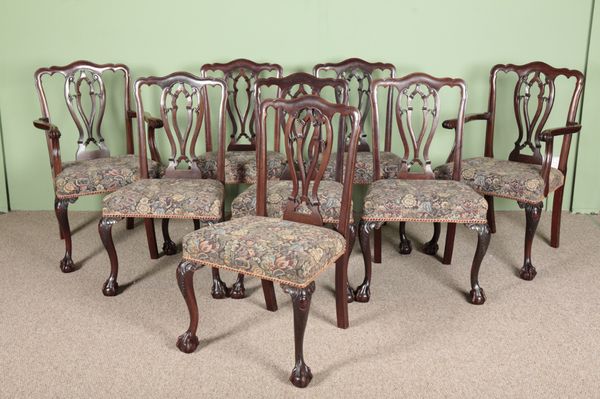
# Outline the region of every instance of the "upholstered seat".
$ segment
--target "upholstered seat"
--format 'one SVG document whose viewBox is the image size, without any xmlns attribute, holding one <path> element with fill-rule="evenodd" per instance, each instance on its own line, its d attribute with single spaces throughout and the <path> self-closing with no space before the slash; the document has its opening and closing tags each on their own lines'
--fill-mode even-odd
<svg viewBox="0 0 600 399">
<path fill-rule="evenodd" d="M 370 152 L 357 152 L 356 161 L 354 183 L 357 184 L 370 184 L 373 180 L 373 154 Z M 395 154 L 390 152 L 380 152 L 380 175 L 382 179 L 395 178 L 400 170 L 401 162 L 401 158 Z M 335 166 L 337 157 L 337 153 L 332 153 L 329 163 L 324 176 L 324 179 L 331 180 L 335 179 Z M 344 155 L 344 164 L 346 164 L 347 154 Z"/>
<path fill-rule="evenodd" d="M 341 183 L 334 181 L 323 181 L 319 184 L 318 193 L 320 204 L 320 211 L 324 223 L 337 223 L 339 218 L 343 186 Z M 267 215 L 270 217 L 281 218 L 283 214 L 283 209 L 292 190 L 292 181 L 269 181 L 267 184 Z M 232 218 L 238 218 L 256 214 L 256 185 L 252 185 L 234 199 L 231 205 Z"/>
<path fill-rule="evenodd" d="M 462 160 L 462 167 L 461 174 L 462 180 L 468 184 L 481 194 L 507 198 L 528 203 L 538 203 L 544 200 L 544 181 L 540 174 L 541 165 L 537 165 L 483 157 Z M 559 170 L 552 168 L 550 172 L 549 183 L 549 192 L 553 192 L 564 184 L 564 176 Z M 440 179 L 450 179 L 453 172 L 453 163 L 448 163 L 435 169 L 436 177 Z"/>
<path fill-rule="evenodd" d="M 224 196 L 224 187 L 222 183 L 216 180 L 200 179 L 185 179 L 163 178 L 161 179 L 145 179 L 139 180 L 117 191 L 106 196 L 103 201 L 103 217 L 175 218 L 180 218 L 206 220 L 221 220 Z"/>
<path fill-rule="evenodd" d="M 337 260 L 345 251 L 345 238 L 339 233 L 328 228 L 271 218 L 255 216 L 246 216 L 199 229 L 183 237 L 183 256 L 184 260 L 226 269 L 293 286 L 304 287 L 313 281 L 318 274 Z"/>
<path fill-rule="evenodd" d="M 417 221 L 463 223 L 486 223 L 487 204 L 485 199 L 464 183 L 451 180 L 446 181 L 432 180 L 403 180 L 391 179 L 376 181 L 370 185 L 365 198 L 362 219 L 366 221 Z"/>
<path fill-rule="evenodd" d="M 139 159 L 137 155 L 121 155 L 123 156 L 106 157 L 82 161 L 64 162 L 62 172 L 56 176 L 55 184 L 56 186 L 56 196 L 59 198 L 73 198 L 85 195 L 90 195 L 102 193 L 111 192 L 139 180 Z M 157 175 L 159 170 L 158 164 L 154 162 L 149 162 L 149 172 L 151 176 Z"/>
<path fill-rule="evenodd" d="M 229 151 L 225 153 L 225 182 L 229 184 L 246 183 L 250 184 L 256 182 L 257 175 L 256 164 L 256 153 L 253 151 Z M 272 151 L 267 152 L 267 178 L 271 180 L 275 180 L 279 179 L 284 170 L 286 163 L 286 158 L 285 154 Z M 217 153 L 211 152 L 200 157 L 198 162 L 200 170 L 203 172 L 203 177 L 212 179 L 216 178 Z"/>
</svg>

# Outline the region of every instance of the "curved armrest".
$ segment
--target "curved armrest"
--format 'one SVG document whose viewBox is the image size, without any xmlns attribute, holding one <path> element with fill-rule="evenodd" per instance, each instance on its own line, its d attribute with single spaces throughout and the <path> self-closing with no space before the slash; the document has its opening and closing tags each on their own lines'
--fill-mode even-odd
<svg viewBox="0 0 600 399">
<path fill-rule="evenodd" d="M 161 119 L 159 118 L 154 117 L 150 114 L 148 113 L 144 113 L 143 117 L 145 122 L 147 123 L 149 127 L 154 129 L 161 128 L 163 127 L 163 123 Z"/>
<path fill-rule="evenodd" d="M 59 141 L 61 134 L 57 126 L 49 122 L 49 119 L 44 117 L 33 121 L 33 125 L 37 128 L 45 131 L 46 133 L 49 151 L 50 159 L 52 167 L 53 176 L 55 176 L 62 171 L 62 165 L 60 153 L 60 141 Z"/>
<path fill-rule="evenodd" d="M 544 130 L 540 135 L 540 140 L 547 142 L 553 140 L 554 137 L 562 135 L 578 133 L 581 129 L 581 125 L 574 123 L 568 125 L 564 127 L 554 128 Z"/>
<path fill-rule="evenodd" d="M 58 136 L 55 138 L 60 138 L 60 132 L 57 126 L 49 122 L 48 118 L 40 118 L 33 121 L 33 125 L 37 128 L 46 131 L 49 137 L 53 139 L 53 136 Z"/>
<path fill-rule="evenodd" d="M 472 114 L 465 115 L 465 119 L 464 122 L 466 123 L 471 121 L 480 120 L 489 120 L 491 115 L 489 112 L 484 112 L 486 113 Z M 456 129 L 457 119 L 448 119 L 450 120 L 445 120 L 442 124 L 443 127 L 447 129 Z"/>
</svg>

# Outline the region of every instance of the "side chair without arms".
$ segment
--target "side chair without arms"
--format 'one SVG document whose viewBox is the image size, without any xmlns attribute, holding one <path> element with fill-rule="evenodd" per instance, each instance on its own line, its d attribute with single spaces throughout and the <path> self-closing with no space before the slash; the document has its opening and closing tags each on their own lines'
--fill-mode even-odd
<svg viewBox="0 0 600 399">
<path fill-rule="evenodd" d="M 204 64 L 201 69 L 201 76 L 206 77 L 221 78 L 227 83 L 228 97 L 227 106 L 229 143 L 227 143 L 225 155 L 225 184 L 250 184 L 256 182 L 256 145 L 255 141 L 256 131 L 256 108 L 254 91 L 256 79 L 273 75 L 280 78 L 284 72 L 280 65 L 272 63 L 258 63 L 245 59 L 237 59 L 226 63 Z M 268 151 L 268 175 L 270 179 L 278 179 L 283 171 L 285 155 L 277 151 Z M 212 151 L 210 138 L 207 138 L 207 153 L 200 158 L 201 169 L 206 173 L 206 177 L 215 178 L 216 155 Z"/>
<path fill-rule="evenodd" d="M 452 179 L 446 181 L 436 180 L 432 168 L 429 153 L 440 119 L 441 106 L 440 91 L 446 87 L 460 93 L 454 144 L 452 155 L 456 164 L 460 166 L 462 142 L 463 120 L 467 96 L 465 83 L 462 79 L 436 78 L 419 72 L 397 79 L 379 80 L 373 83 L 371 97 L 373 113 L 372 117 L 374 129 L 374 165 L 379 165 L 377 146 L 379 111 L 377 98 L 378 90 L 385 88 L 393 88 L 396 94 L 394 108 L 398 130 L 404 149 L 401 169 L 395 179 L 380 179 L 379 169 L 375 166 L 375 180 L 369 187 L 365 198 L 362 216 L 358 232 L 365 265 L 365 279 L 357 289 L 355 299 L 360 302 L 368 302 L 370 298 L 371 268 L 370 236 L 372 231 L 380 228 L 384 222 L 424 222 L 461 223 L 478 232 L 478 243 L 471 269 L 471 282 L 470 301 L 474 304 L 483 304 L 486 298 L 478 278 L 480 266 L 489 244 L 490 234 L 486 219 L 487 203 L 483 198 L 465 183 L 460 182 L 460 168 L 455 169 Z"/>
<path fill-rule="evenodd" d="M 193 286 L 193 273 L 204 265 L 233 271 L 261 278 L 268 310 L 275 311 L 277 307 L 273 282 L 280 283 L 284 291 L 292 296 L 294 319 L 295 364 L 289 380 L 297 387 L 306 387 L 312 379 L 312 372 L 305 362 L 303 353 L 304 335 L 316 277 L 332 264 L 336 263 L 336 283 L 346 284 L 347 249 L 350 233 L 352 184 L 345 184 L 337 228 L 333 230 L 323 226 L 325 218 L 321 206 L 322 202 L 318 192 L 334 143 L 333 124 L 332 119 L 337 116 L 350 118 L 352 131 L 345 172 L 345 181 L 352 182 L 359 135 L 360 114 L 356 108 L 340 104 L 329 103 L 320 97 L 310 95 L 294 99 L 266 99 L 260 106 L 260 132 L 257 138 L 258 170 L 256 214 L 233 219 L 219 224 L 202 228 L 184 237 L 184 257 L 177 269 L 177 282 L 186 302 L 190 317 L 190 327 L 177 340 L 177 347 L 187 354 L 197 349 L 198 308 Z M 282 219 L 268 217 L 267 192 L 267 112 L 270 108 L 284 116 L 283 144 L 288 164 L 299 166 L 290 170 L 291 185 Z"/>
<path fill-rule="evenodd" d="M 544 201 L 550 193 L 554 192 L 550 246 L 557 248 L 559 244 L 562 204 L 572 135 L 580 131 L 581 125 L 576 122 L 578 108 L 583 90 L 584 76 L 580 71 L 563 68 L 556 68 L 541 62 L 534 62 L 522 65 L 507 64 L 493 66 L 490 75 L 490 92 L 487 112 L 465 116 L 465 122 L 481 120 L 486 122 L 486 135 L 484 157 L 462 160 L 461 179 L 485 197 L 488 203 L 487 221 L 493 234 L 496 230 L 493 197 L 515 199 L 526 214 L 526 227 L 523 265 L 520 271 L 520 277 L 525 280 L 532 280 L 537 272 L 531 261 L 532 244 L 540 217 Z M 500 72 L 516 74 L 518 78 L 514 90 L 513 103 L 518 135 L 513 149 L 506 160 L 494 158 L 494 143 L 497 88 L 497 79 Z M 553 109 L 555 97 L 555 82 L 560 77 L 575 80 L 569 104 L 565 126 L 554 128 L 546 128 L 546 123 Z M 455 233 L 454 226 L 448 225 L 444 263 L 451 264 Z M 453 174 L 453 162 L 439 167 L 434 171 L 439 179 L 446 179 Z M 555 138 L 563 136 L 557 168 L 553 167 L 553 147 Z M 443 125 L 450 130 L 455 128 L 456 120 L 447 120 Z M 542 142 L 546 144 L 542 153 Z"/>
<path fill-rule="evenodd" d="M 110 193 L 139 179 L 139 163 L 135 155 L 132 128 L 132 120 L 137 114 L 131 110 L 130 95 L 130 73 L 128 67 L 122 64 L 97 64 L 87 61 L 77 61 L 70 64 L 39 69 L 34 73 L 35 85 L 41 108 L 42 117 L 33 122 L 34 126 L 45 132 L 55 193 L 55 211 L 59 226 L 60 238 L 65 240 L 65 254 L 60 263 L 60 269 L 65 273 L 75 271 L 72 258 L 72 241 L 68 215 L 68 206 L 82 196 Z M 103 75 L 109 72 L 123 74 L 124 80 L 123 102 L 124 120 L 124 134 L 126 142 L 127 155 L 116 156 L 111 154 L 102 132 L 102 123 L 105 117 L 107 94 Z M 61 130 L 52 120 L 43 81 L 43 76 L 61 74 L 64 78 L 64 99 L 69 113 L 78 131 L 77 147 L 74 161 L 63 161 L 60 146 Z M 152 237 L 153 231 L 146 225 L 151 259 L 159 258 L 155 242 Z M 158 173 L 157 164 L 151 162 L 148 166 L 148 174 L 153 176 Z M 127 218 L 127 229 L 133 228 L 133 218 Z"/>
<path fill-rule="evenodd" d="M 267 98 L 265 91 L 271 87 L 276 89 L 278 98 L 293 99 L 308 95 L 314 95 L 322 97 L 332 91 L 337 103 L 347 104 L 348 86 L 346 80 L 330 78 L 318 78 L 307 73 L 299 72 L 280 78 L 267 78 L 257 80 L 255 89 L 256 97 L 255 103 L 259 105 Z M 320 210 L 324 218 L 324 223 L 337 225 L 338 221 L 343 189 L 343 177 L 342 173 L 344 158 L 334 151 L 331 156 L 323 180 L 319 186 Z M 285 210 L 287 195 L 290 191 L 293 183 L 289 177 L 287 166 L 279 181 L 268 181 L 267 186 L 267 216 L 281 218 Z M 231 205 L 232 219 L 255 214 L 257 201 L 257 185 L 253 184 L 235 198 Z M 284 117 L 278 113 L 274 117 L 274 133 L 272 138 L 274 150 L 279 153 L 281 149 L 281 132 L 285 127 L 280 124 Z M 239 298 L 244 297 L 244 276 L 240 274 L 232 290 L 232 297 Z M 344 130 L 338 129 L 336 139 L 338 147 L 346 146 Z M 351 247 L 354 241 L 355 226 L 351 223 L 350 227 L 352 236 Z M 330 173 L 334 174 L 334 179 L 329 179 L 324 178 Z M 330 167 L 331 163 L 337 168 L 333 172 Z M 348 295 L 348 301 L 352 301 L 354 295 Z M 352 289 L 348 286 L 348 292 L 352 294 Z M 271 169 L 268 165 L 268 174 Z"/>
<path fill-rule="evenodd" d="M 165 254 L 176 254 L 176 246 L 167 233 L 169 219 L 192 219 L 196 229 L 200 227 L 200 222 L 217 223 L 223 220 L 224 194 L 224 168 L 225 108 L 227 99 L 226 84 L 220 79 L 199 78 L 186 72 L 177 72 L 163 77 L 139 78 L 135 84 L 135 96 L 138 115 L 144 115 L 138 121 L 140 154 L 139 160 L 142 179 L 105 197 L 103 203 L 102 218 L 99 223 L 99 234 L 110 258 L 111 268 L 110 274 L 103 287 L 104 296 L 115 296 L 118 292 L 118 258 L 112 238 L 112 226 L 125 217 L 143 218 L 147 220 L 162 219 Z M 202 125 L 210 131 L 210 124 L 206 123 L 210 86 L 218 91 L 218 125 L 219 149 L 217 157 L 217 179 L 203 179 L 198 163 Z M 160 149 L 156 142 L 155 129 L 162 127 L 168 143 L 168 162 L 160 179 L 149 179 L 147 152 L 151 154 L 153 160 L 162 164 Z M 141 89 L 146 86 L 160 89 L 160 119 L 146 113 Z M 220 278 L 218 269 L 213 269 L 212 296 L 223 297 L 227 295 L 227 288 Z M 204 136 L 211 136 L 209 131 Z"/>
</svg>

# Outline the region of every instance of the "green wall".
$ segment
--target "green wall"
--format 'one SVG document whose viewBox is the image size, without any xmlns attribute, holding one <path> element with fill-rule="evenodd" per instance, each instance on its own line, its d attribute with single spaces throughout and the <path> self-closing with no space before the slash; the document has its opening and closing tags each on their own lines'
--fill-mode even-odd
<svg viewBox="0 0 600 399">
<path fill-rule="evenodd" d="M 535 0 L 388 1 L 310 0 L 291 2 L 278 0 L 201 2 L 197 1 L 114 1 L 64 0 L 46 1 L 23 0 L 0 3 L 0 34 L 2 61 L 0 101 L 11 209 L 52 209 L 53 197 L 47 153 L 43 136 L 30 122 L 40 114 L 31 76 L 38 66 L 62 65 L 77 59 L 88 59 L 97 62 L 121 62 L 130 66 L 134 77 L 166 74 L 176 70 L 198 71 L 201 64 L 241 57 L 281 63 L 286 72 L 310 71 L 315 63 L 338 60 L 355 56 L 369 60 L 395 63 L 399 76 L 417 70 L 435 75 L 462 77 L 467 81 L 469 93 L 468 112 L 483 111 L 487 102 L 489 69 L 496 63 L 524 63 L 537 59 L 561 67 L 585 69 L 592 0 L 569 1 Z M 574 209 L 599 210 L 600 194 L 592 195 L 590 187 L 598 188 L 596 174 L 581 172 L 593 170 L 592 145 L 598 146 L 599 136 L 588 127 L 583 133 L 587 138 L 579 162 Z M 483 125 L 477 121 L 466 129 L 464 156 L 475 156 L 483 153 Z M 496 148 L 497 154 L 507 154 L 514 138 L 509 121 L 511 109 L 507 107 L 497 126 L 509 134 L 499 134 Z M 100 198 L 86 198 L 77 202 L 72 209 L 97 209 Z M 65 140 L 73 124 L 64 115 L 53 120 L 61 126 Z M 71 159 L 75 150 L 69 141 L 62 144 L 64 159 Z M 564 208 L 570 205 L 573 179 L 569 179 Z M 514 202 L 498 201 L 498 209 L 514 209 Z M 559 115 L 549 122 L 556 127 L 564 123 L 564 115 Z M 113 146 L 120 138 L 107 132 L 107 139 Z M 586 94 L 600 104 L 598 91 Z M 567 108 L 560 97 L 555 107 Z M 599 64 L 600 54 L 591 52 Z"/>
</svg>

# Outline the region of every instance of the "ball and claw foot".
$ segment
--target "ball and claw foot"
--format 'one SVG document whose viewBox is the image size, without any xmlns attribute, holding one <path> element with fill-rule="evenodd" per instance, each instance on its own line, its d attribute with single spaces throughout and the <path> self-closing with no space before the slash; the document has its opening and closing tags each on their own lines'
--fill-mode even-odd
<svg viewBox="0 0 600 399">
<path fill-rule="evenodd" d="M 230 297 L 233 299 L 242 299 L 246 297 L 244 284 L 238 281 L 236 281 L 233 285 L 230 292 Z"/>
<path fill-rule="evenodd" d="M 355 292 L 355 299 L 356 301 L 361 303 L 365 303 L 369 302 L 370 298 L 370 286 L 368 283 L 364 283 L 357 287 L 357 288 Z"/>
<path fill-rule="evenodd" d="M 165 241 L 163 245 L 163 248 L 164 254 L 169 256 L 174 255 L 177 253 L 177 245 L 172 241 Z"/>
<path fill-rule="evenodd" d="M 110 297 L 112 296 L 116 296 L 118 291 L 118 284 L 116 280 L 112 278 L 108 278 L 104 284 L 102 291 L 105 297 L 106 296 Z"/>
<path fill-rule="evenodd" d="M 191 353 L 196 350 L 199 343 L 197 336 L 192 334 L 190 331 L 186 331 L 185 333 L 178 337 L 177 342 L 177 346 L 181 352 L 186 353 Z"/>
<path fill-rule="evenodd" d="M 470 292 L 470 302 L 475 305 L 481 305 L 485 303 L 486 297 L 483 289 L 482 288 L 478 288 L 476 289 L 472 289 Z"/>
<path fill-rule="evenodd" d="M 537 273 L 537 272 L 534 266 L 530 263 L 526 263 L 522 268 L 520 271 L 520 276 L 523 280 L 530 281 L 534 279 Z"/>
<path fill-rule="evenodd" d="M 214 299 L 223 299 L 229 296 L 230 295 L 230 291 L 224 282 L 220 280 L 213 280 L 213 284 L 211 290 L 211 294 Z"/>
<path fill-rule="evenodd" d="M 403 255 L 407 255 L 411 253 L 412 251 L 412 247 L 411 242 L 410 240 L 406 240 L 404 241 L 400 241 L 399 248 L 399 253 Z"/>
<path fill-rule="evenodd" d="M 313 376 L 309 367 L 302 361 L 302 362 L 297 363 L 292 372 L 289 379 L 292 384 L 297 387 L 302 388 L 306 387 L 311 381 Z"/>
<path fill-rule="evenodd" d="M 351 286 L 348 283 L 347 288 L 347 303 L 351 303 L 354 302 L 355 298 L 354 296 L 354 292 Z"/>
<path fill-rule="evenodd" d="M 74 264 L 71 258 L 72 257 L 65 256 L 60 262 L 60 270 L 64 273 L 69 273 L 74 271 Z"/>
<path fill-rule="evenodd" d="M 423 253 L 427 254 L 428 255 L 436 255 L 439 249 L 439 244 L 438 246 L 437 242 L 433 242 L 429 241 L 424 244 L 422 248 Z"/>
</svg>

